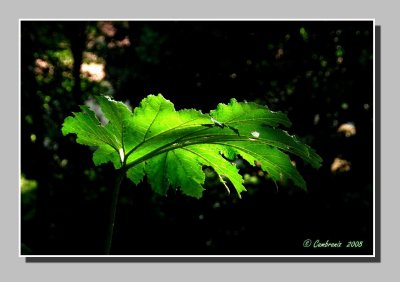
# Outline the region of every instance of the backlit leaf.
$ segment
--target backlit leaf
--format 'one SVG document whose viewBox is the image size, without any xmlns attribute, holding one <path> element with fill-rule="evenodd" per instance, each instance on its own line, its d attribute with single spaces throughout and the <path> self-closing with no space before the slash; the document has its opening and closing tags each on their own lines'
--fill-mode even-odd
<svg viewBox="0 0 400 282">
<path fill-rule="evenodd" d="M 183 194 L 197 198 L 201 197 L 204 189 L 205 175 L 202 169 L 206 166 L 212 168 L 228 191 L 234 188 L 239 196 L 246 190 L 243 184 L 243 179 L 234 161 L 239 155 L 252 165 L 260 164 L 262 169 L 274 180 L 289 179 L 296 185 L 305 189 L 306 183 L 291 161 L 287 153 L 296 155 L 317 169 L 323 160 L 310 147 L 303 143 L 295 136 L 290 135 L 279 127 L 290 127 L 291 123 L 285 114 L 271 111 L 266 107 L 254 103 L 238 102 L 233 98 L 229 104 L 221 104 L 207 115 L 193 109 L 175 110 L 174 105 L 160 94 L 156 96 L 148 95 L 132 113 L 125 104 L 102 96 L 95 98 L 108 121 L 107 125 L 101 125 L 96 116 L 87 106 L 81 106 L 82 111 L 66 118 L 61 132 L 65 135 L 72 133 L 77 134 L 77 143 L 98 147 L 93 156 L 95 165 L 111 162 L 115 168 L 126 170 L 127 177 L 136 184 L 142 181 L 145 175 L 153 190 L 158 194 L 165 195 L 170 187 L 181 190 Z"/>
</svg>

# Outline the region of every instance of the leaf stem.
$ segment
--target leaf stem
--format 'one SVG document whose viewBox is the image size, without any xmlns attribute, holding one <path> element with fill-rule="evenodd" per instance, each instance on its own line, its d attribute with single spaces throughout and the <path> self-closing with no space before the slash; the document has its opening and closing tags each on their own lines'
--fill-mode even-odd
<svg viewBox="0 0 400 282">
<path fill-rule="evenodd" d="M 153 151 L 135 160 L 130 163 L 126 164 L 126 170 L 127 170 L 138 164 L 151 158 L 155 156 L 171 150 L 171 148 L 176 149 L 182 148 L 187 146 L 199 144 L 211 144 L 216 142 L 210 138 L 216 137 L 220 138 L 222 137 L 227 138 L 222 141 L 243 141 L 248 140 L 248 137 L 242 137 L 235 135 L 210 135 L 206 136 L 200 136 L 204 138 L 196 141 L 197 136 L 192 138 L 186 139 L 180 138 L 173 141 L 160 147 Z M 177 146 L 172 146 L 179 140 L 187 143 L 184 144 L 182 143 Z M 194 139 L 194 142 L 189 142 Z M 258 139 L 258 141 L 260 140 L 262 139 Z"/>
<path fill-rule="evenodd" d="M 115 183 L 114 187 L 113 187 L 111 203 L 109 214 L 109 219 L 107 229 L 106 240 L 105 249 L 105 253 L 106 255 L 110 255 L 110 254 L 112 243 L 113 234 L 115 222 L 115 218 L 116 212 L 119 196 L 120 186 L 123 179 L 125 175 L 125 169 L 124 167 L 120 169 L 119 169 Z"/>
</svg>

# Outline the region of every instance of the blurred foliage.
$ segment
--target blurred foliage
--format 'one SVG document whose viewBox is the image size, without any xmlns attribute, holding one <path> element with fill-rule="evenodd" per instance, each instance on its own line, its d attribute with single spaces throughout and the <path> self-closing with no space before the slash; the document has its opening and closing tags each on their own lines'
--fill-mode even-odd
<svg viewBox="0 0 400 282">
<path fill-rule="evenodd" d="M 202 200 L 189 199 L 172 190 L 166 198 L 154 195 L 145 182 L 137 186 L 124 181 L 117 217 L 113 254 L 318 254 L 317 250 L 305 249 L 301 245 L 305 238 L 327 240 L 365 240 L 365 248 L 350 251 L 343 249 L 335 252 L 371 253 L 372 244 L 373 78 L 372 74 L 373 30 L 372 22 L 314 22 L 204 21 L 70 22 L 22 21 L 21 28 L 21 227 L 22 252 L 28 254 L 100 254 L 102 249 L 111 187 L 115 176 L 110 165 L 93 168 L 90 151 L 72 142 L 74 137 L 61 137 L 60 127 L 65 117 L 84 103 L 94 107 L 92 95 L 107 94 L 134 107 L 147 95 L 160 93 L 174 101 L 176 108 L 199 108 L 206 112 L 231 98 L 266 104 L 273 110 L 284 110 L 293 122 L 292 130 L 324 158 L 324 165 L 317 173 L 293 156 L 293 162 L 305 178 L 310 191 L 302 192 L 283 180 L 274 184 L 258 167 L 251 167 L 241 159 L 237 161 L 249 189 L 242 200 L 227 194 L 212 171 L 206 171 L 208 188 Z"/>
<path fill-rule="evenodd" d="M 32 220 L 35 215 L 36 206 L 35 208 L 36 197 L 37 181 L 33 180 L 29 180 L 24 177 L 24 175 L 21 175 L 20 183 L 21 187 L 20 189 L 21 195 L 21 205 L 23 208 L 23 213 L 22 211 L 23 216 L 21 220 L 25 221 L 29 221 Z"/>
</svg>

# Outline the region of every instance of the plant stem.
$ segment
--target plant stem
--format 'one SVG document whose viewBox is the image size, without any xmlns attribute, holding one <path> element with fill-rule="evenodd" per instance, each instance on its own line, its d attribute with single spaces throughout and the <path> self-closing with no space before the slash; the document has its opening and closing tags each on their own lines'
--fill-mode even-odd
<svg viewBox="0 0 400 282">
<path fill-rule="evenodd" d="M 107 228 L 106 242 L 105 249 L 105 253 L 106 255 L 110 255 L 111 248 L 113 235 L 115 220 L 116 210 L 118 202 L 120 186 L 125 174 L 126 169 L 122 168 L 118 171 L 118 173 L 115 184 L 113 188 L 112 195 L 112 200 L 109 215 L 109 220 Z"/>
</svg>

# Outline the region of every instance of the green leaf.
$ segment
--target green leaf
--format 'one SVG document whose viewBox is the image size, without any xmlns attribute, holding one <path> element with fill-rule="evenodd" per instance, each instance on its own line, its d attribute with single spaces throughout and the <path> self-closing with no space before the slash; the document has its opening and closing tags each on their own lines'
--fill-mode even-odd
<svg viewBox="0 0 400 282">
<path fill-rule="evenodd" d="M 80 106 L 82 112 L 78 113 L 74 113 L 74 117 L 67 117 L 64 122 L 62 129 L 63 136 L 71 133 L 75 133 L 78 137 L 76 141 L 80 144 L 84 145 L 95 146 L 107 145 L 117 150 L 118 146 L 118 143 L 115 136 L 104 127 L 101 125 L 94 112 L 90 110 L 87 106 Z"/>
<path fill-rule="evenodd" d="M 108 120 L 108 124 L 104 127 L 110 134 L 114 136 L 119 148 L 123 148 L 124 136 L 127 133 L 125 129 L 125 121 L 131 119 L 133 115 L 126 105 L 120 102 L 113 101 L 110 97 L 101 96 L 97 96 L 96 99 L 100 106 L 101 110 L 105 116 Z"/>
<path fill-rule="evenodd" d="M 129 179 L 137 185 L 139 183 L 140 183 L 145 175 L 145 171 L 144 170 L 145 166 L 144 163 L 140 163 L 135 166 L 127 170 L 126 174 Z"/>
<path fill-rule="evenodd" d="M 192 196 L 197 198 L 201 198 L 204 189 L 202 185 L 205 181 L 205 175 L 202 169 L 201 163 L 194 161 L 192 157 L 186 153 L 185 149 L 178 149 L 170 151 L 168 159 L 168 164 L 167 173 L 169 176 L 169 181 L 172 187 L 181 187 L 182 192 L 188 196 Z M 182 175 L 186 175 L 186 177 L 182 177 Z"/>
<path fill-rule="evenodd" d="M 237 102 L 236 99 L 231 99 L 230 103 L 227 105 L 221 103 L 216 107 L 218 108 L 210 113 L 213 118 L 227 125 L 232 125 L 230 126 L 246 129 L 246 131 L 251 130 L 247 125 L 266 125 L 274 127 L 281 125 L 286 127 L 290 127 L 291 123 L 285 114 L 279 112 L 275 112 L 268 110 L 267 106 L 262 106 L 255 103 L 249 103 L 245 102 L 241 103 Z"/>
<path fill-rule="evenodd" d="M 240 197 L 241 192 L 246 191 L 245 187 L 243 185 L 243 179 L 235 165 L 231 163 L 222 157 L 223 154 L 228 155 L 227 151 L 231 151 L 230 149 L 223 146 L 219 146 L 216 144 L 207 145 L 209 144 L 200 144 L 186 147 L 185 150 L 190 153 L 201 163 L 208 166 L 212 167 L 219 176 L 221 181 L 229 192 L 229 188 L 224 178 L 226 178 L 231 181 L 239 196 Z"/>
<path fill-rule="evenodd" d="M 77 143 L 97 147 L 92 159 L 97 166 L 111 161 L 116 169 L 124 169 L 128 178 L 137 185 L 147 174 L 147 179 L 154 191 L 164 196 L 170 187 L 181 190 L 184 195 L 200 198 L 204 190 L 205 175 L 203 171 L 204 165 L 213 168 L 228 191 L 233 186 L 239 196 L 246 190 L 243 184 L 243 179 L 233 161 L 239 155 L 252 165 L 260 164 L 262 170 L 267 172 L 273 180 L 290 179 L 296 185 L 305 189 L 307 184 L 293 165 L 287 153 L 296 155 L 317 169 L 323 160 L 310 147 L 303 143 L 295 136 L 290 135 L 278 126 L 290 127 L 291 123 L 285 114 L 271 111 L 266 107 L 254 103 L 238 102 L 233 98 L 229 104 L 219 104 L 217 109 L 208 114 L 192 109 L 188 109 L 176 111 L 172 103 L 160 95 L 148 95 L 132 113 L 124 104 L 102 96 L 95 98 L 108 121 L 107 125 L 101 125 L 93 112 L 86 106 L 81 107 L 82 112 L 74 113 L 74 117 L 66 117 L 62 130 L 64 135 L 71 133 L 77 134 Z"/>
<path fill-rule="evenodd" d="M 106 145 L 102 145 L 98 147 L 98 148 L 93 154 L 93 161 L 96 166 L 106 163 L 110 161 L 112 162 L 116 170 L 117 169 L 121 168 L 120 156 L 118 152 L 110 146 Z"/>
<path fill-rule="evenodd" d="M 154 191 L 160 194 L 166 194 L 169 185 L 176 187 L 180 187 L 184 194 L 198 198 L 200 198 L 204 189 L 201 185 L 205 180 L 205 176 L 203 172 L 201 163 L 191 156 L 183 149 L 175 149 L 177 150 L 172 150 L 152 158 L 146 165 L 146 172 L 148 176 L 149 182 L 153 188 Z"/>
</svg>

